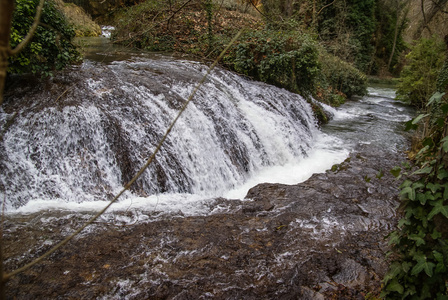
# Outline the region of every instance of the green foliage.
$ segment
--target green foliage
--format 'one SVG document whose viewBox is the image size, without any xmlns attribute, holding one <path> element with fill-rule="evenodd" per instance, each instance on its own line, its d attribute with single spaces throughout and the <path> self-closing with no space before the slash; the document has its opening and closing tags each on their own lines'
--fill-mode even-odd
<svg viewBox="0 0 448 300">
<path fill-rule="evenodd" d="M 329 88 L 334 91 L 341 91 L 346 97 L 350 98 L 355 95 L 361 96 L 366 94 L 367 90 L 367 76 L 361 72 L 351 64 L 344 61 L 332 55 L 323 52 L 320 57 L 320 59 L 322 66 L 322 76 L 319 84 L 325 91 Z M 335 92 L 331 95 L 338 95 Z M 332 104 L 332 101 L 327 101 L 331 104 Z M 329 96 L 334 97 L 336 96 Z"/>
<path fill-rule="evenodd" d="M 413 47 L 411 52 L 406 57 L 406 65 L 401 73 L 399 83 L 397 87 L 397 94 L 399 99 L 409 103 L 414 106 L 421 108 L 425 107 L 427 101 L 436 88 L 436 82 L 445 58 L 444 52 L 445 48 L 443 42 L 436 39 L 435 37 L 431 39 L 422 39 Z"/>
<path fill-rule="evenodd" d="M 238 72 L 250 76 L 254 78 L 274 85 L 305 94 L 311 94 L 315 87 L 317 77 L 320 71 L 320 65 L 318 59 L 318 51 L 316 42 L 308 36 L 295 32 L 271 31 L 267 30 L 248 33 L 237 46 L 233 54 L 227 56 L 227 63 L 232 60 L 233 68 Z"/>
<path fill-rule="evenodd" d="M 423 123 L 426 129 L 422 147 L 416 157 L 416 170 L 406 172 L 397 167 L 391 171 L 397 178 L 407 174 L 408 179 L 403 182 L 400 193 L 403 203 L 403 217 L 399 222 L 399 229 L 389 236 L 389 242 L 393 247 L 395 259 L 384 279 L 384 285 L 383 296 L 387 299 L 447 299 L 448 263 L 448 107 L 448 99 L 444 92 L 436 92 L 431 98 L 427 105 L 428 113 L 422 114 L 409 122 L 407 127 L 412 129 Z M 444 70 L 448 69 L 448 61 L 444 65 Z M 444 90 L 448 90 L 446 84 Z"/>
<path fill-rule="evenodd" d="M 40 23 L 36 32 L 32 40 L 24 50 L 17 55 L 10 58 L 8 72 L 13 73 L 32 73 L 47 76 L 51 75 L 53 70 L 59 70 L 76 61 L 80 58 L 79 54 L 71 41 L 75 34 L 73 30 L 67 23 L 62 14 L 57 10 L 52 2 L 46 1 L 44 7 Z M 17 0 L 16 2 L 11 33 L 11 47 L 13 48 L 21 42 L 28 32 L 33 23 L 38 0 Z"/>
<path fill-rule="evenodd" d="M 319 16 L 317 29 L 323 41 L 327 46 L 328 51 L 340 57 L 342 59 L 354 63 L 357 68 L 364 72 L 368 72 L 371 64 L 374 51 L 374 47 L 372 41 L 376 26 L 376 22 L 374 16 L 376 5 L 375 0 L 357 0 L 337 1 L 330 5 L 333 1 L 332 0 L 322 1 L 321 6 L 328 5 Z"/>
<path fill-rule="evenodd" d="M 372 66 L 371 73 L 374 74 L 379 74 L 381 68 L 385 68 L 389 60 L 392 51 L 395 35 L 395 30 L 398 29 L 395 50 L 392 59 L 389 71 L 398 75 L 400 68 L 399 57 L 401 53 L 407 49 L 406 43 L 404 41 L 402 36 L 407 24 L 407 19 L 402 16 L 402 11 L 407 9 L 406 5 L 408 5 L 405 0 L 398 8 L 391 5 L 394 2 L 378 1 L 375 12 L 375 18 L 377 22 L 375 37 L 375 52 L 376 60 Z M 400 15 L 402 19 L 396 20 Z"/>
</svg>

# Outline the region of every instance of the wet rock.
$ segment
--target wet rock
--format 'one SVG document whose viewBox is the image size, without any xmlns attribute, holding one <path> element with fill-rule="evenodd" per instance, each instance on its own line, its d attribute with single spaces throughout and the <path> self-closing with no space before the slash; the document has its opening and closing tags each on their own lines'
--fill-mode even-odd
<svg viewBox="0 0 448 300">
<path fill-rule="evenodd" d="M 53 254 L 49 260 L 12 278 L 7 284 L 7 298 L 58 298 L 200 299 L 362 299 L 368 293 L 378 295 L 381 280 L 387 268 L 385 253 L 387 247 L 384 237 L 395 226 L 398 182 L 386 171 L 381 179 L 374 177 L 368 182 L 364 180 L 364 176 L 397 166 L 404 157 L 396 152 L 378 158 L 378 149 L 362 147 L 336 170 L 314 175 L 304 183 L 295 185 L 261 184 L 249 190 L 246 201 L 222 199 L 211 201 L 215 205 L 227 205 L 230 211 L 195 217 L 173 214 L 164 217 L 148 215 L 147 221 L 130 226 L 116 226 L 106 218 L 103 224 L 97 224 L 66 247 Z M 5 223 L 4 241 L 6 270 L 10 271 L 32 259 L 45 240 L 58 241 L 89 216 L 69 217 L 63 213 L 47 212 L 39 215 L 8 217 Z M 44 222 L 53 217 L 57 222 Z"/>
</svg>

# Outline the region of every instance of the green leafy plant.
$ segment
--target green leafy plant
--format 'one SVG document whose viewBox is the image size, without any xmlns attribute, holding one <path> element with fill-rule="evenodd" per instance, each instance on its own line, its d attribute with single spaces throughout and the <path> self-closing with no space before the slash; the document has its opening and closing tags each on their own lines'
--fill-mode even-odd
<svg viewBox="0 0 448 300">
<path fill-rule="evenodd" d="M 427 99 L 429 99 L 436 87 L 436 82 L 443 64 L 445 58 L 444 49 L 444 43 L 436 38 L 429 39 L 422 39 L 413 47 L 411 51 L 406 57 L 406 64 L 400 76 L 399 83 L 397 86 L 397 95 L 399 99 L 409 103 L 414 106 L 421 108 L 425 107 Z"/>
<path fill-rule="evenodd" d="M 59 70 L 80 59 L 80 55 L 71 41 L 75 34 L 74 30 L 68 24 L 63 16 L 55 7 L 54 3 L 50 1 L 46 1 L 44 6 L 40 24 L 30 44 L 21 52 L 17 55 L 9 58 L 9 65 L 8 72 L 21 74 L 24 73 L 32 73 L 47 76 L 51 75 L 54 70 Z M 32 25 L 34 18 L 38 0 L 17 0 L 16 3 L 11 31 L 11 47 L 13 48 L 21 42 Z"/>
<path fill-rule="evenodd" d="M 393 255 L 394 259 L 384 280 L 383 298 L 392 299 L 447 299 L 448 261 L 448 99 L 444 92 L 436 91 L 427 103 L 428 111 L 407 123 L 407 129 L 416 129 L 419 125 L 423 125 L 425 138 L 422 142 L 422 147 L 416 157 L 415 171 L 404 171 L 397 167 L 390 171 L 396 178 L 407 174 L 407 178 L 402 184 L 400 193 L 402 200 L 403 216 L 398 225 L 398 229 L 389 235 L 389 242 L 393 247 Z M 448 61 L 443 68 L 448 70 Z"/>
<path fill-rule="evenodd" d="M 320 71 L 320 64 L 318 58 L 318 53 L 317 44 L 310 36 L 291 31 L 274 31 L 266 30 L 260 31 L 250 32 L 245 36 L 234 50 L 232 57 L 228 56 L 226 61 L 238 72 L 268 83 L 307 95 L 311 93 L 315 87 L 317 77 Z"/>
<path fill-rule="evenodd" d="M 361 96 L 367 94 L 367 78 L 365 74 L 360 71 L 351 64 L 344 61 L 322 50 L 320 55 L 320 59 L 322 66 L 322 74 L 319 80 L 320 94 L 316 95 L 318 99 L 331 105 L 342 104 L 345 100 L 345 98 L 350 98 L 355 95 Z"/>
</svg>

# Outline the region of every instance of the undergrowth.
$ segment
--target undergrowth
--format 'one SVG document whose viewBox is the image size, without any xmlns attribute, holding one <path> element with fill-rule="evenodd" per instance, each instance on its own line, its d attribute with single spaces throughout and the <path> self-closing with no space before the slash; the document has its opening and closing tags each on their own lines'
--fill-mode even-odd
<svg viewBox="0 0 448 300">
<path fill-rule="evenodd" d="M 424 138 L 421 142 L 422 147 L 415 157 L 417 170 L 412 173 L 409 168 L 403 170 L 396 168 L 391 172 L 398 177 L 404 176 L 408 177 L 401 186 L 402 208 L 403 216 L 398 225 L 398 229 L 390 234 L 389 241 L 393 248 L 392 255 L 393 261 L 384 280 L 385 287 L 382 296 L 388 299 L 447 299 L 448 261 L 448 98 L 445 93 L 448 88 L 448 60 L 446 60 L 437 85 L 437 90 L 430 98 L 426 106 L 426 111 L 407 123 L 407 129 L 422 129 Z"/>
<path fill-rule="evenodd" d="M 238 73 L 303 95 L 309 99 L 311 95 L 318 100 L 334 106 L 339 105 L 355 94 L 362 95 L 366 92 L 366 76 L 350 64 L 325 52 L 317 41 L 317 37 L 292 24 L 276 27 L 271 25 L 267 26 L 264 18 L 227 10 L 213 2 L 205 5 L 200 1 L 195 0 L 183 2 L 177 1 L 161 1 L 150 0 L 124 10 L 116 16 L 116 29 L 113 39 L 122 44 L 152 51 L 175 52 L 186 53 L 204 59 L 214 59 L 232 37 L 239 29 L 244 28 L 245 32 L 225 56 L 222 62 L 225 67 Z M 316 105 L 315 110 L 318 115 L 325 116 Z"/>
</svg>

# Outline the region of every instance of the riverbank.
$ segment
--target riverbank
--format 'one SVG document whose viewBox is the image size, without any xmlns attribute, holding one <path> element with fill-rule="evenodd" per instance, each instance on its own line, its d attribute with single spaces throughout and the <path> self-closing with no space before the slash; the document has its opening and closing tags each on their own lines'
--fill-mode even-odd
<svg viewBox="0 0 448 300">
<path fill-rule="evenodd" d="M 357 147 L 346 161 L 323 174 L 316 174 L 305 182 L 297 185 L 261 184 L 250 190 L 247 197 L 252 201 L 216 199 L 210 205 L 228 207 L 226 211 L 201 216 L 189 217 L 174 213 L 162 217 L 143 212 L 129 212 L 105 217 L 70 244 L 54 254 L 48 260 L 13 278 L 7 285 L 7 297 L 30 297 L 37 299 L 60 297 L 67 298 L 127 298 L 132 299 L 165 298 L 227 299 L 232 298 L 257 299 L 333 299 L 337 296 L 343 296 L 347 299 L 363 299 L 367 295 L 378 296 L 380 281 L 387 268 L 385 235 L 395 227 L 398 183 L 388 171 L 405 159 L 405 155 L 370 146 Z M 10 272 L 45 251 L 72 231 L 90 215 L 45 212 L 38 215 L 5 217 L 4 233 L 5 269 Z"/>
</svg>

